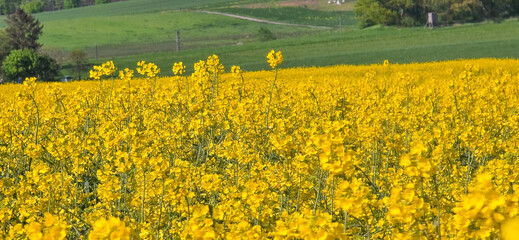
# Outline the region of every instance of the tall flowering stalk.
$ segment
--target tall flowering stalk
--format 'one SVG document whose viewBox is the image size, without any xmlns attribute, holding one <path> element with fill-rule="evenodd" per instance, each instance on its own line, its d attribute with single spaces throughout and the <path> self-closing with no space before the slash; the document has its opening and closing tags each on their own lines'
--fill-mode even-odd
<svg viewBox="0 0 519 240">
<path fill-rule="evenodd" d="M 213 106 L 213 102 L 216 94 L 217 97 L 218 96 L 219 90 L 219 83 L 220 79 L 219 77 L 224 71 L 224 67 L 220 62 L 219 58 L 217 55 L 213 55 L 208 57 L 206 62 L 207 70 L 209 74 L 212 74 L 211 91 L 211 107 Z"/>
<path fill-rule="evenodd" d="M 266 114 L 266 128 L 268 131 L 269 127 L 269 117 L 271 104 L 272 96 L 275 85 L 277 78 L 278 69 L 277 66 L 279 66 L 283 61 L 283 56 L 281 51 L 276 52 L 272 50 L 268 53 L 267 57 L 267 61 L 271 67 L 275 70 L 275 77 L 273 81 L 272 82 L 269 93 L 269 97 L 267 109 Z"/>
<path fill-rule="evenodd" d="M 180 76 L 181 81 L 184 77 L 185 78 L 186 84 L 186 93 L 187 97 L 186 106 L 188 121 L 190 118 L 190 102 L 191 100 L 190 95 L 189 78 L 185 77 L 184 75 L 186 71 L 186 66 L 182 63 L 184 62 L 177 62 L 176 64 L 175 62 L 172 68 L 173 75 Z M 181 84 L 179 82 L 179 93 Z"/>
<path fill-rule="evenodd" d="M 236 77 L 240 77 L 241 81 L 241 86 L 239 92 L 239 97 L 240 103 L 244 94 L 244 81 L 243 72 L 240 66 L 232 66 L 231 71 L 232 74 Z"/>
<path fill-rule="evenodd" d="M 160 73 L 160 69 L 156 64 L 149 62 L 151 63 L 146 63 L 145 61 L 141 61 L 137 63 L 137 67 L 136 69 L 139 74 L 146 77 L 146 79 L 153 79 L 153 84 L 151 94 L 151 98 L 153 101 L 155 93 L 156 83 L 157 74 Z"/>
</svg>

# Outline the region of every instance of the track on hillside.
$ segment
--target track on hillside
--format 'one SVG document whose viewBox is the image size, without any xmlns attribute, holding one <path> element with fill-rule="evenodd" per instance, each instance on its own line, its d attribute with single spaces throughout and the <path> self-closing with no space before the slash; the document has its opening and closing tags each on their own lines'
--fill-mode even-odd
<svg viewBox="0 0 519 240">
<path fill-rule="evenodd" d="M 280 22 L 272 21 L 261 19 L 249 17 L 238 15 L 211 11 L 201 10 L 199 11 L 195 11 L 197 12 L 220 15 L 236 18 L 251 21 L 263 23 L 278 25 L 292 26 L 303 27 L 315 28 L 328 29 L 333 29 L 332 27 L 322 26 L 310 25 L 296 24 Z"/>
</svg>

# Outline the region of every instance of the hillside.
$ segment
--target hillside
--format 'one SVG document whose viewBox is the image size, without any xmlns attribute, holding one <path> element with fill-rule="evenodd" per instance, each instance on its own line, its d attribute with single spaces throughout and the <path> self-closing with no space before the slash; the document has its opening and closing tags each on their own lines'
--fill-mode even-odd
<svg viewBox="0 0 519 240">
<path fill-rule="evenodd" d="M 466 58 L 481 58 L 485 57 L 502 58 L 519 58 L 519 22 L 515 19 L 499 23 L 491 23 L 472 24 L 434 29 L 414 28 L 402 29 L 391 27 L 372 28 L 363 30 L 346 30 L 342 32 L 337 31 L 266 42 L 259 42 L 247 44 L 240 46 L 227 46 L 214 48 L 186 50 L 177 53 L 172 51 L 107 58 L 102 60 L 114 60 L 122 67 L 134 67 L 137 60 L 141 59 L 157 63 L 160 67 L 168 69 L 172 62 L 182 61 L 190 67 L 195 62 L 212 54 L 218 54 L 225 66 L 239 62 L 246 70 L 259 70 L 269 68 L 264 62 L 263 53 L 271 49 L 277 49 L 282 50 L 285 56 L 283 67 L 316 66 L 326 66 L 344 64 L 367 64 L 380 63 L 387 59 L 393 63 L 402 63 L 425 62 Z M 169 74 L 169 70 L 165 70 L 164 74 Z"/>
<path fill-rule="evenodd" d="M 44 45 L 44 50 L 64 64 L 64 74 L 73 75 L 67 60 L 67 52 L 74 49 L 84 49 L 93 65 L 108 60 L 116 60 L 120 69 L 125 67 L 134 68 L 137 61 L 143 60 L 155 62 L 163 69 L 168 69 L 172 62 L 183 61 L 189 65 L 212 54 L 219 54 L 224 63 L 238 60 L 247 70 L 257 70 L 265 68 L 263 53 L 273 48 L 282 50 L 286 55 L 286 66 L 319 66 L 343 64 L 365 64 L 378 63 L 388 58 L 391 62 L 405 63 L 480 57 L 518 58 L 519 22 L 515 18 L 500 23 L 488 22 L 432 29 L 417 28 L 375 27 L 359 30 L 352 12 L 345 9 L 345 5 L 336 6 L 323 1 L 200 0 L 195 2 L 186 0 L 171 1 L 167 0 L 131 0 L 121 2 L 36 14 L 45 27 L 41 41 Z M 325 26 L 331 29 L 266 24 L 224 16 L 204 13 L 199 10 L 207 10 L 293 24 Z M 266 28 L 272 31 L 277 40 L 264 42 L 259 41 L 257 35 L 259 28 Z M 176 51 L 176 30 L 180 32 L 180 52 Z M 344 1 L 351 5 L 355 1 Z M 170 74 L 168 70 L 161 74 Z"/>
</svg>

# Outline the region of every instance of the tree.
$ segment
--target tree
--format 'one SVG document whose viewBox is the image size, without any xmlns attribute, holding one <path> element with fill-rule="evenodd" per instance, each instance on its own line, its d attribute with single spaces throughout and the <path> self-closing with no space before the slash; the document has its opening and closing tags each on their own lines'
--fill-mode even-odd
<svg viewBox="0 0 519 240">
<path fill-rule="evenodd" d="M 480 0 L 452 0 L 450 5 L 450 9 L 449 13 L 452 14 L 453 20 L 457 21 L 466 22 L 479 20 L 484 18 L 483 11 L 483 6 Z"/>
<path fill-rule="evenodd" d="M 4 60 L 7 55 L 9 55 L 10 51 L 12 50 L 9 44 L 9 41 L 4 31 L 0 30 L 0 62 Z"/>
<path fill-rule="evenodd" d="M 511 16 L 516 15 L 519 13 L 519 0 L 481 0 L 483 6 L 484 12 L 486 17 L 495 18 L 499 18 Z"/>
<path fill-rule="evenodd" d="M 47 0 L 45 1 L 44 2 L 44 11 L 51 11 L 56 10 L 56 7 L 55 0 Z"/>
<path fill-rule="evenodd" d="M 1 14 L 5 15 L 13 13 L 16 8 L 16 7 L 19 3 L 19 0 L 0 0 L 0 10 Z"/>
<path fill-rule="evenodd" d="M 71 8 L 75 8 L 80 6 L 80 0 L 64 0 L 64 8 L 68 9 Z"/>
<path fill-rule="evenodd" d="M 20 8 L 17 8 L 14 14 L 9 15 L 6 20 L 7 26 L 5 30 L 7 36 L 9 40 L 9 43 L 13 49 L 32 49 L 36 50 L 42 45 L 37 42 L 42 31 L 43 26 L 40 24 L 39 20 L 35 19 L 32 15 L 28 14 Z"/>
<path fill-rule="evenodd" d="M 56 80 L 56 78 L 60 73 L 61 67 L 54 59 L 47 55 L 38 55 L 35 64 L 34 62 L 36 76 L 39 80 L 44 81 L 52 81 Z"/>
<path fill-rule="evenodd" d="M 83 68 L 83 67 L 87 62 L 87 57 L 86 52 L 85 52 L 82 50 L 72 50 L 69 55 L 69 59 L 72 61 L 75 66 L 75 70 L 78 75 L 78 80 L 81 80 L 81 72 Z"/>
<path fill-rule="evenodd" d="M 513 16 L 519 14 L 519 0 L 358 0 L 355 4 L 355 16 L 358 18 L 360 27 L 366 27 L 377 24 L 393 25 L 394 24 L 409 26 L 425 24 L 428 12 L 435 12 L 439 15 L 439 20 L 444 23 L 480 21 L 486 18 L 501 18 Z"/>
<path fill-rule="evenodd" d="M 42 12 L 44 7 L 44 2 L 41 0 L 25 0 L 19 7 L 22 9 L 26 12 L 29 13 L 35 13 Z"/>
<path fill-rule="evenodd" d="M 7 81 L 13 81 L 22 80 L 28 77 L 32 77 L 35 75 L 34 70 L 34 64 L 37 58 L 37 54 L 33 50 L 27 49 L 22 50 L 13 50 L 6 58 L 3 63 L 2 67 L 4 79 Z"/>
<path fill-rule="evenodd" d="M 367 27 L 378 24 L 383 24 L 388 25 L 397 23 L 398 14 L 388 9 L 382 4 L 376 0 L 358 0 L 355 4 L 354 12 L 355 16 L 359 21 L 358 23 L 361 28 Z"/>
<path fill-rule="evenodd" d="M 8 43 L 8 39 L 6 36 L 5 32 L 2 30 L 0 30 L 0 62 L 2 62 L 9 54 L 12 49 Z M 1 82 L 4 80 L 0 79 L 0 83 Z M 0 67 L 0 71 L 1 73 L 1 69 Z"/>
<path fill-rule="evenodd" d="M 427 18 L 426 19 L 427 14 L 425 10 L 420 4 L 419 0 L 389 0 L 387 3 L 388 8 L 392 10 L 393 12 L 397 14 L 397 23 L 400 25 L 409 26 L 413 26 L 417 22 L 426 22 Z"/>
<path fill-rule="evenodd" d="M 23 49 L 21 50 L 13 50 L 5 59 L 3 63 L 3 73 L 4 79 L 8 81 L 12 81 L 23 80 L 28 77 L 36 77 L 40 80 L 45 81 L 50 81 L 54 80 L 59 73 L 60 68 L 55 60 L 46 55 L 39 55 L 32 49 Z"/>
</svg>

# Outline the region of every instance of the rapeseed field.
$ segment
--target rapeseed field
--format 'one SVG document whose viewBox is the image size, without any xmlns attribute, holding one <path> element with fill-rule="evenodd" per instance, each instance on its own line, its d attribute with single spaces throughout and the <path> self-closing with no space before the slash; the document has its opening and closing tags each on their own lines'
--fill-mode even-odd
<svg viewBox="0 0 519 240">
<path fill-rule="evenodd" d="M 485 59 L 398 65 L 387 61 L 377 65 L 282 69 L 283 54 L 273 51 L 268 54 L 265 65 L 272 70 L 245 73 L 239 66 L 222 66 L 215 54 L 191 67 L 172 62 L 172 69 L 160 69 L 153 63 L 139 62 L 134 69 L 118 70 L 112 61 L 95 67 L 90 74 L 92 80 L 69 83 L 42 83 L 31 77 L 21 85 L 0 85 L 0 239 L 403 239 L 517 239 L 519 228 L 519 64 L 519 60 Z M 156 77 L 162 71 L 173 71 L 174 77 Z"/>
</svg>

